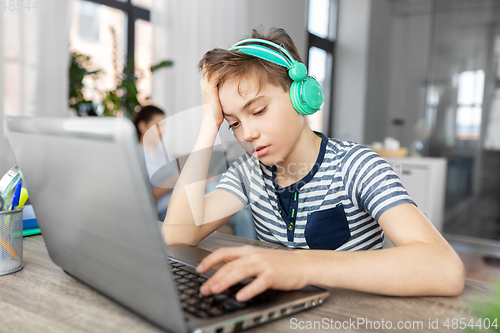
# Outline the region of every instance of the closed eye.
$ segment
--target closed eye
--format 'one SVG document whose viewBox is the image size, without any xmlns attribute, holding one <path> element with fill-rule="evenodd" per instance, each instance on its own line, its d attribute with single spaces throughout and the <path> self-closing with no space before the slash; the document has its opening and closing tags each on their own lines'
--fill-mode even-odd
<svg viewBox="0 0 500 333">
<path fill-rule="evenodd" d="M 229 124 L 228 129 L 230 130 L 236 128 L 240 125 L 240 122 L 236 122 L 232 124 Z M 253 115 L 256 116 L 263 114 L 267 109 L 267 106 L 262 109 L 254 113 Z"/>
<path fill-rule="evenodd" d="M 255 114 L 254 112 L 254 115 L 259 115 L 265 112 L 267 108 L 267 106 L 265 107 L 259 111 L 258 110 Z"/>
</svg>

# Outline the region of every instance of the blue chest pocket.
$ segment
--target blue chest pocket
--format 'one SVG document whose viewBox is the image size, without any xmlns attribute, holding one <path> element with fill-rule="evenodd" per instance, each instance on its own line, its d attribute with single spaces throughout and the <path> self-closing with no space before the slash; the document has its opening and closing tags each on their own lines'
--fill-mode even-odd
<svg viewBox="0 0 500 333">
<path fill-rule="evenodd" d="M 314 212 L 308 215 L 304 233 L 308 245 L 310 249 L 335 250 L 351 238 L 348 222 L 342 205 L 339 205 L 333 208 Z"/>
</svg>

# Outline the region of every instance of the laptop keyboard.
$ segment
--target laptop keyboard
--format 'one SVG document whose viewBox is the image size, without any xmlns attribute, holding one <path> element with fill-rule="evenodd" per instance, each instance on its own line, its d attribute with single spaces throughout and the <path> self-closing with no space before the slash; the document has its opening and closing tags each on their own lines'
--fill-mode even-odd
<svg viewBox="0 0 500 333">
<path fill-rule="evenodd" d="M 207 279 L 186 269 L 190 267 L 178 262 L 168 259 L 172 270 L 181 302 L 184 310 L 198 317 L 205 318 L 219 316 L 231 312 L 258 305 L 272 301 L 276 298 L 279 291 L 269 290 L 261 294 L 246 302 L 240 302 L 236 300 L 235 295 L 244 285 L 240 283 L 219 294 L 206 296 L 202 295 L 199 291 L 200 287 Z"/>
</svg>

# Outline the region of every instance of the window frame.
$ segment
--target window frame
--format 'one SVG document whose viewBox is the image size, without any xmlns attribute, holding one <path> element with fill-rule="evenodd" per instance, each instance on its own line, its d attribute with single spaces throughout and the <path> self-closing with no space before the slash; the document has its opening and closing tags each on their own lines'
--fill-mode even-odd
<svg viewBox="0 0 500 333">
<path fill-rule="evenodd" d="M 329 37 L 325 38 L 320 37 L 314 34 L 309 31 L 309 21 L 307 25 L 308 43 L 306 58 L 306 64 L 309 65 L 309 55 L 311 47 L 315 47 L 326 52 L 327 58 L 331 56 L 331 62 L 326 67 L 326 77 L 325 81 L 328 80 L 329 85 L 326 87 L 329 88 L 328 94 L 324 92 L 324 96 L 329 96 L 325 98 L 324 103 L 328 106 L 328 110 L 323 108 L 323 130 L 327 136 L 331 136 L 333 132 L 332 118 L 334 113 L 334 88 L 335 66 L 335 52 L 338 23 L 338 16 L 339 0 L 330 0 L 329 25 Z M 308 0 L 307 7 L 310 11 L 310 0 Z"/>
<path fill-rule="evenodd" d="M 123 11 L 127 16 L 127 40 L 126 57 L 126 61 L 134 60 L 135 56 L 135 24 L 136 20 L 142 20 L 150 22 L 150 17 L 151 15 L 150 10 L 140 7 L 136 6 L 132 4 L 131 0 L 127 0 L 124 2 L 116 0 L 83 0 L 90 2 L 106 6 Z"/>
</svg>

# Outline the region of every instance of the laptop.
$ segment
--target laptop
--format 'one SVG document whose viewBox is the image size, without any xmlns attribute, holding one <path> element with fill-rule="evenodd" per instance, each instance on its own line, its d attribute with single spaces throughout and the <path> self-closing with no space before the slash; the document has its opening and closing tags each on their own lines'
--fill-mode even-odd
<svg viewBox="0 0 500 333">
<path fill-rule="evenodd" d="M 234 297 L 235 289 L 219 295 L 203 297 L 199 292 L 199 286 L 209 275 L 197 275 L 194 267 L 210 252 L 188 245 L 167 246 L 162 238 L 144 161 L 133 124 L 127 118 L 47 118 L 11 117 L 5 116 L 4 121 L 5 130 L 29 194 L 51 259 L 68 274 L 164 329 L 173 332 L 210 332 L 225 333 L 238 331 L 274 320 L 321 304 L 330 292 L 311 286 L 298 291 L 267 291 L 250 302 L 240 303 Z"/>
</svg>

